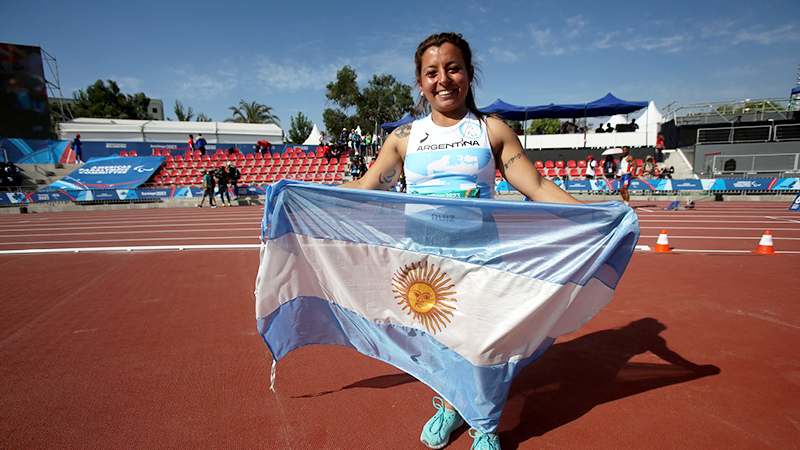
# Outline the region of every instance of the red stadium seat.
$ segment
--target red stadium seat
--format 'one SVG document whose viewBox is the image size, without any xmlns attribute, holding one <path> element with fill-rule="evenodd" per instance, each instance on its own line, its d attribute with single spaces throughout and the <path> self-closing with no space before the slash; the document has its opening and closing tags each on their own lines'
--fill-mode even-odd
<svg viewBox="0 0 800 450">
<path fill-rule="evenodd" d="M 335 157 L 331 158 L 330 159 L 329 164 L 339 165 L 339 159 Z"/>
<path fill-rule="evenodd" d="M 251 184 L 254 182 L 254 178 L 252 175 L 248 175 L 243 178 L 243 182 L 246 184 Z"/>
<path fill-rule="evenodd" d="M 541 161 L 539 161 L 537 160 L 534 165 L 535 165 L 536 168 L 544 168 L 544 163 Z"/>
<path fill-rule="evenodd" d="M 320 165 L 327 165 L 329 164 L 329 160 L 328 159 L 323 157 L 323 158 L 320 159 Z"/>
<path fill-rule="evenodd" d="M 278 170 L 279 174 L 287 174 L 289 168 L 287 166 L 283 166 Z"/>
<path fill-rule="evenodd" d="M 320 182 L 324 180 L 324 174 L 320 173 L 318 173 L 314 175 L 314 181 L 316 182 Z"/>
<path fill-rule="evenodd" d="M 281 180 L 282 178 L 283 180 L 283 176 L 282 174 L 278 174 L 276 175 L 275 176 L 275 180 L 276 182 Z"/>
<path fill-rule="evenodd" d="M 570 178 L 579 178 L 582 176 L 581 171 L 580 169 L 576 168 L 572 168 L 571 170 L 570 168 L 569 174 Z"/>
<path fill-rule="evenodd" d="M 300 166 L 297 168 L 297 172 L 300 173 L 307 173 L 309 168 L 308 166 Z"/>
<path fill-rule="evenodd" d="M 310 173 L 316 173 L 318 171 L 318 167 L 316 166 L 309 166 L 307 171 Z"/>
<path fill-rule="evenodd" d="M 267 183 L 271 183 L 275 182 L 275 178 L 273 175 L 269 174 L 265 176 L 265 182 Z"/>
<path fill-rule="evenodd" d="M 579 168 L 583 168 L 587 167 L 587 163 L 586 160 L 579 160 L 577 164 Z"/>
<path fill-rule="evenodd" d="M 328 173 L 324 175 L 324 181 L 327 182 L 332 182 L 333 180 L 333 175 L 332 173 Z"/>
<path fill-rule="evenodd" d="M 265 176 L 263 175 L 257 175 L 256 177 L 255 175 L 254 181 L 255 183 L 260 184 L 265 182 Z"/>
<path fill-rule="evenodd" d="M 258 173 L 261 175 L 267 175 L 269 172 L 270 168 L 266 167 L 261 167 Z"/>
<path fill-rule="evenodd" d="M 174 161 L 174 157 L 170 154 L 168 154 L 163 156 L 166 156 L 166 160 L 164 161 L 172 162 Z"/>
<path fill-rule="evenodd" d="M 544 167 L 548 169 L 555 168 L 555 163 L 554 165 L 553 161 L 545 161 Z"/>
<path fill-rule="evenodd" d="M 199 171 L 196 169 L 192 169 L 190 172 L 190 176 L 195 177 L 200 176 Z"/>
<path fill-rule="evenodd" d="M 641 159 L 638 158 L 634 160 L 634 162 L 636 167 L 642 167 L 644 163 L 645 162 Z"/>
<path fill-rule="evenodd" d="M 578 167 L 577 163 L 573 160 L 568 160 L 566 164 L 566 167 L 569 168 L 574 168 Z"/>
<path fill-rule="evenodd" d="M 269 168 L 269 174 L 270 174 L 274 175 L 278 173 L 279 169 L 277 166 L 272 166 L 274 167 Z"/>
<path fill-rule="evenodd" d="M 124 151 L 120 151 L 119 154 L 120 157 L 126 157 L 128 156 L 128 152 L 123 150 Z"/>
<path fill-rule="evenodd" d="M 250 153 L 246 155 L 245 159 L 250 160 L 254 160 L 255 158 L 254 154 L 252 153 Z"/>
<path fill-rule="evenodd" d="M 138 156 L 138 155 L 137 151 L 130 151 L 129 154 L 129 156 L 134 157 Z"/>
<path fill-rule="evenodd" d="M 236 161 L 235 166 L 237 169 L 241 169 L 244 165 L 244 160 L 242 159 Z"/>
<path fill-rule="evenodd" d="M 539 168 L 541 169 L 537 169 L 541 175 L 541 176 L 546 177 L 546 170 L 543 168 Z"/>
<path fill-rule="evenodd" d="M 598 179 L 599 178 L 603 177 L 603 172 L 602 168 L 598 167 L 595 170 L 595 175 Z"/>
<path fill-rule="evenodd" d="M 308 173 L 307 173 L 303 175 L 303 181 L 312 182 L 314 178 L 314 174 Z"/>
<path fill-rule="evenodd" d="M 566 170 L 564 168 L 560 168 L 559 170 L 558 168 L 558 176 L 562 178 L 566 176 Z"/>
<path fill-rule="evenodd" d="M 290 174 L 294 174 L 298 173 L 298 167 L 296 166 L 290 166 L 288 172 Z"/>
<path fill-rule="evenodd" d="M 167 162 L 165 166 L 163 166 L 167 169 L 174 169 L 175 167 L 175 163 L 173 162 Z"/>
<path fill-rule="evenodd" d="M 346 170 L 346 164 L 339 164 L 337 167 L 337 172 L 345 172 Z M 370 167 L 374 162 L 374 161 L 370 163 Z"/>
<path fill-rule="evenodd" d="M 338 173 L 334 174 L 334 180 L 337 181 L 342 181 L 343 179 L 343 174 L 341 173 Z"/>
<path fill-rule="evenodd" d="M 502 179 L 502 175 L 499 169 L 497 169 L 495 174 L 496 180 L 498 180 Z"/>
<path fill-rule="evenodd" d="M 255 160 L 253 159 L 246 159 L 244 164 L 246 168 L 247 167 L 251 167 L 255 165 Z"/>
<path fill-rule="evenodd" d="M 565 166 L 564 161 L 560 160 L 557 160 L 555 164 L 556 168 L 564 168 Z"/>
<path fill-rule="evenodd" d="M 557 170 L 554 168 L 549 168 L 551 169 L 547 169 L 547 177 L 553 178 L 557 176 Z"/>
</svg>

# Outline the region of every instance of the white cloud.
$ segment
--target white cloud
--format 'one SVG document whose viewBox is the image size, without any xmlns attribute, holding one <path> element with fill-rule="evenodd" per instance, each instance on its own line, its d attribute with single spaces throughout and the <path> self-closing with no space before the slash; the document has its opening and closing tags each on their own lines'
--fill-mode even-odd
<svg viewBox="0 0 800 450">
<path fill-rule="evenodd" d="M 211 99 L 224 96 L 237 87 L 238 83 L 237 73 L 235 69 L 226 70 L 204 71 L 195 70 L 191 69 L 178 69 L 174 71 L 177 87 L 177 92 L 179 96 L 191 99 Z"/>
<path fill-rule="evenodd" d="M 328 82 L 335 79 L 337 68 L 331 64 L 319 66 L 311 66 L 306 63 L 278 63 L 268 58 L 262 58 L 256 64 L 256 82 L 263 84 L 267 91 L 292 92 L 305 89 L 312 90 L 322 90 Z"/>
<path fill-rule="evenodd" d="M 122 92 L 126 93 L 131 94 L 139 92 L 143 82 L 141 79 L 133 77 L 119 77 L 112 76 L 111 79 L 115 80 L 120 88 Z"/>
<path fill-rule="evenodd" d="M 756 25 L 744 30 L 739 31 L 732 43 L 737 44 L 744 42 L 753 42 L 759 44 L 766 45 L 781 41 L 794 41 L 800 39 L 800 33 L 797 32 L 792 25 L 787 25 L 774 29 L 760 31 L 764 28 L 762 25 Z"/>
<path fill-rule="evenodd" d="M 520 59 L 519 55 L 509 50 L 496 47 L 492 47 L 489 51 L 490 54 L 494 56 L 497 60 L 505 62 L 514 62 Z"/>
<path fill-rule="evenodd" d="M 582 33 L 587 23 L 584 19 L 582 15 L 578 15 L 567 19 L 566 20 L 569 31 L 566 37 L 572 38 L 577 36 Z"/>
</svg>

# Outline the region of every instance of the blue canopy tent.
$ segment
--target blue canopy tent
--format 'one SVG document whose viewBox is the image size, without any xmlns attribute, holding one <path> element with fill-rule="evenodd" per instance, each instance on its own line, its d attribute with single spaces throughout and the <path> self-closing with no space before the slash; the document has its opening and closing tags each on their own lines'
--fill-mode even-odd
<svg viewBox="0 0 800 450">
<path fill-rule="evenodd" d="M 395 129 L 405 124 L 410 123 L 414 120 L 410 115 L 406 115 L 406 116 L 399 120 L 399 121 L 387 123 L 382 124 L 381 126 L 387 133 L 391 133 Z"/>
<path fill-rule="evenodd" d="M 795 87 L 794 87 L 791 92 L 792 95 L 796 94 L 800 94 L 800 85 Z"/>
</svg>

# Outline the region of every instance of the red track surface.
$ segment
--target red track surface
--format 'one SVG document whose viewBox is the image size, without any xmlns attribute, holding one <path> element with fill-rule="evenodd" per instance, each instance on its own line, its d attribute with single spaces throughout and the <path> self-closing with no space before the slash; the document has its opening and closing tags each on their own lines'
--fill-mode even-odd
<svg viewBox="0 0 800 450">
<path fill-rule="evenodd" d="M 4 283 L 0 312 L 0 448 L 426 448 L 417 441 L 420 429 L 432 412 L 430 389 L 395 369 L 345 348 L 318 345 L 294 351 L 277 365 L 276 394 L 268 391 L 271 360 L 255 328 L 253 292 L 258 261 L 257 250 L 169 251 L 0 255 Z M 560 340 L 515 380 L 500 426 L 503 449 L 573 448 L 728 449 L 797 448 L 800 441 L 800 278 L 800 214 L 788 212 L 788 203 L 700 203 L 696 211 L 662 211 L 666 203 L 637 206 L 643 234 L 639 244 L 654 247 L 660 230 L 667 229 L 676 255 L 637 251 L 611 304 L 579 331 Z M 258 244 L 260 207 L 89 212 L 0 216 L 0 249 L 219 244 Z M 752 255 L 765 229 L 773 233 L 777 256 Z M 462 428 L 448 448 L 468 449 L 472 441 Z"/>
</svg>

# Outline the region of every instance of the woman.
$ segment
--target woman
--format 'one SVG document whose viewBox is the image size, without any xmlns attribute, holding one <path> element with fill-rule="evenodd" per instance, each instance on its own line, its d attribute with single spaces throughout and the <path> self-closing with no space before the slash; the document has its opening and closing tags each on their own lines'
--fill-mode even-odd
<svg viewBox="0 0 800 450">
<path fill-rule="evenodd" d="M 415 75 L 421 97 L 417 106 L 418 112 L 430 112 L 423 118 L 397 128 L 386 140 L 375 162 L 363 177 L 341 186 L 349 188 L 387 190 L 396 185 L 402 174 L 405 174 L 408 192 L 422 194 L 444 194 L 466 196 L 474 193 L 483 198 L 493 198 L 496 166 L 509 184 L 533 201 L 568 203 L 581 203 L 551 182 L 543 178 L 526 156 L 516 135 L 506 124 L 497 118 L 484 116 L 476 107 L 472 90 L 474 75 L 471 50 L 468 43 L 457 33 L 443 33 L 431 36 L 420 44 L 415 55 Z M 451 432 L 463 424 L 463 418 L 446 402 L 435 396 L 434 405 L 438 411 L 424 426 L 420 440 L 430 448 L 441 448 L 447 445 Z M 483 434 L 473 429 L 474 449 L 500 449 L 497 434 Z M 479 164 L 457 164 L 445 170 L 426 170 L 430 164 L 463 158 L 445 158 L 446 156 L 471 157 Z"/>
<path fill-rule="evenodd" d="M 607 156 L 603 164 L 603 170 L 605 178 L 611 180 L 615 179 L 617 171 L 617 166 L 615 161 L 612 155 L 607 155 Z"/>
</svg>

